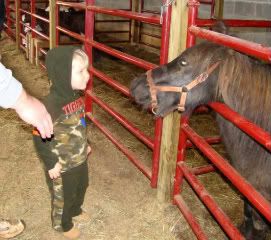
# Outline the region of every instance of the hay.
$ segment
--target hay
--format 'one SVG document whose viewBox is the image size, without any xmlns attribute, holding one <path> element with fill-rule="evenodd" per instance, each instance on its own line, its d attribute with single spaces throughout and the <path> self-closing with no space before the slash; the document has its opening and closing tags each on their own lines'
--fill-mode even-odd
<svg viewBox="0 0 271 240">
<path fill-rule="evenodd" d="M 175 239 L 190 240 L 195 238 L 184 218 L 174 205 L 168 204 L 159 204 L 156 200 L 156 190 L 150 188 L 148 181 L 106 137 L 91 123 L 88 126 L 88 134 L 92 147 L 92 153 L 89 160 L 90 183 L 85 200 L 84 208 L 92 217 L 91 223 L 82 228 L 82 239 L 105 240 L 109 239 L 122 240 L 171 240 Z M 32 141 L 31 128 L 20 120 L 12 110 L 0 110 L 0 124 L 1 128 L 0 145 L 6 147 L 5 152 L 0 159 L 0 216 L 5 217 L 21 217 L 26 223 L 27 227 L 25 232 L 15 239 L 24 240 L 56 240 L 63 239 L 62 236 L 52 230 L 50 220 L 50 198 L 45 181 L 44 172 L 35 152 Z M 15 50 L 15 44 L 8 39 L 3 39 L 1 43 L 0 51 L 3 55 L 3 63 L 12 69 L 15 75 L 30 93 L 37 97 L 41 97 L 47 94 L 49 90 L 49 83 L 44 71 L 28 64 L 22 53 Z M 125 116 L 148 135 L 153 137 L 153 116 L 143 111 L 138 111 L 138 107 L 97 79 L 94 81 L 95 93 L 111 106 Z M 204 183 L 208 183 L 208 190 L 213 193 L 224 211 L 228 213 L 236 224 L 241 223 L 242 205 L 239 196 L 218 174 L 213 173 L 199 177 Z M 98 108 L 94 107 L 95 116 L 111 130 L 117 138 L 121 139 L 128 148 L 137 153 L 145 164 L 150 166 L 152 152 L 113 119 Z M 134 77 L 143 72 L 134 66 L 103 57 L 95 66 L 127 86 Z M 223 239 L 224 236 L 217 224 L 211 219 L 208 212 L 185 184 L 184 191 L 184 197 L 189 203 L 197 217 L 211 239 Z M 199 134 L 208 134 L 206 130 L 214 134 L 218 133 L 211 116 L 203 115 L 191 119 L 192 125 L 199 126 Z M 139 57 L 146 57 L 153 62 L 157 63 L 160 57 L 153 53 L 147 54 L 144 50 L 127 45 L 123 45 L 124 51 L 135 54 Z M 188 153 L 188 160 L 191 167 L 207 162 L 198 151 L 191 149 Z M 218 146 L 219 151 L 224 152 L 223 146 Z"/>
</svg>

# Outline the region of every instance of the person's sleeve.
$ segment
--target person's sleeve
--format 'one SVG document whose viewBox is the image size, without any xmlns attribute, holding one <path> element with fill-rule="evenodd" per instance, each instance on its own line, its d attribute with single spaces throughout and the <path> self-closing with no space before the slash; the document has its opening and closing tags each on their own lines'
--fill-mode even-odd
<svg viewBox="0 0 271 240">
<path fill-rule="evenodd" d="M 10 108 L 14 106 L 20 95 L 23 89 L 22 84 L 13 77 L 12 74 L 11 70 L 7 69 L 1 62 L 0 65 L 0 106 L 4 108 Z"/>
</svg>

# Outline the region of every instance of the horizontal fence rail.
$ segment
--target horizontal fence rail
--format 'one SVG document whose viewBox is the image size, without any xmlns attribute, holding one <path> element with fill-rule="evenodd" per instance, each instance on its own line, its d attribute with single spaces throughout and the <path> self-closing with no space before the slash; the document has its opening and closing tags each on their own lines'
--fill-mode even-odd
<svg viewBox="0 0 271 240">
<path fill-rule="evenodd" d="M 189 27 L 189 32 L 200 38 L 205 39 L 212 42 L 217 43 L 241 52 L 261 59 L 266 61 L 271 62 L 271 47 L 264 47 L 263 45 L 259 44 L 249 41 L 230 36 L 215 32 L 210 30 L 202 29 L 198 27 L 194 26 L 190 26 L 192 27 Z"/>
</svg>

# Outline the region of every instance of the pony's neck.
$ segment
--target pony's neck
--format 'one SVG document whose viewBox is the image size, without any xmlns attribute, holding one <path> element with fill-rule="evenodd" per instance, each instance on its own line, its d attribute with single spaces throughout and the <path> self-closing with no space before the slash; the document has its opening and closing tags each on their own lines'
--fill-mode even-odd
<svg viewBox="0 0 271 240">
<path fill-rule="evenodd" d="M 218 83 L 218 95 L 222 98 L 224 102 L 237 112 L 244 116 L 255 123 L 260 125 L 263 129 L 270 130 L 271 128 L 271 121 L 269 120 L 271 111 L 271 70 L 270 66 L 256 61 L 246 56 L 236 52 L 236 53 L 227 58 L 220 69 Z"/>
</svg>

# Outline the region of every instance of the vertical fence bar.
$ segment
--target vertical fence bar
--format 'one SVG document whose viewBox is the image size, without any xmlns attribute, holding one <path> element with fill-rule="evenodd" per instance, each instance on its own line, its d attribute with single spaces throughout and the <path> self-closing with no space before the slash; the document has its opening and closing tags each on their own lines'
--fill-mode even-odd
<svg viewBox="0 0 271 240">
<path fill-rule="evenodd" d="M 159 168 L 160 149 L 161 143 L 162 130 L 163 122 L 162 118 L 159 118 L 155 120 L 155 124 L 154 137 L 155 135 L 154 142 L 154 148 L 152 158 L 152 174 L 151 183 L 151 187 L 155 188 L 157 187 L 157 183 Z"/>
<path fill-rule="evenodd" d="M 95 13 L 86 7 L 85 14 L 85 40 L 86 38 L 85 45 L 85 50 L 87 54 L 89 57 L 90 68 L 92 68 L 93 64 L 93 48 L 89 43 L 88 45 L 87 41 L 93 41 L 94 37 L 94 33 L 95 23 L 94 25 L 95 19 Z M 92 112 L 92 100 L 89 94 L 85 94 L 85 104 L 86 108 L 85 111 L 88 112 Z M 93 74 L 91 70 L 90 74 L 90 78 L 89 81 L 87 85 L 86 91 L 92 91 L 93 87 Z M 95 4 L 95 0 L 86 0 L 86 6 L 90 6 Z"/>
<path fill-rule="evenodd" d="M 10 4 L 10 0 L 6 0 L 5 11 L 7 18 L 6 17 L 7 21 L 6 19 L 7 30 L 6 30 L 8 35 L 10 36 L 11 32 L 11 27 L 10 14 L 10 10 L 9 6 Z M 3 1 L 5 0 L 1 0 Z"/>
<path fill-rule="evenodd" d="M 198 15 L 198 8 L 200 4 L 199 1 L 195 0 L 189 0 L 188 5 L 188 22 L 187 43 L 187 48 L 191 47 L 191 46 L 195 45 L 196 37 L 192 34 L 189 31 L 190 26 L 195 25 L 196 19 Z"/>
<path fill-rule="evenodd" d="M 131 39 L 132 35 L 131 33 L 132 29 L 132 21 L 130 18 L 129 25 L 129 37 L 128 42 L 131 43 Z M 133 3 L 132 5 L 132 0 L 129 0 L 129 11 L 132 11 L 132 9 L 133 5 L 132 7 Z"/>
<path fill-rule="evenodd" d="M 34 29 L 35 29 L 36 25 L 36 18 L 32 15 L 35 14 L 36 10 L 35 11 L 36 4 L 36 0 L 31 0 L 31 10 L 30 8 L 31 14 L 31 28 Z M 31 31 L 32 37 L 33 39 L 36 35 L 35 31 Z"/>
<path fill-rule="evenodd" d="M 211 3 L 211 12 L 210 17 L 213 18 L 214 18 L 215 10 L 215 0 L 212 0 Z"/>
<path fill-rule="evenodd" d="M 20 32 L 21 34 L 20 23 L 21 15 L 19 10 L 21 7 L 20 0 L 15 0 L 15 10 L 16 26 L 16 49 L 19 50 L 20 48 Z"/>
<path fill-rule="evenodd" d="M 158 118 L 155 123 L 155 130 L 154 134 L 155 138 L 154 141 L 153 162 L 152 167 L 153 165 L 152 173 L 151 186 L 153 187 L 157 187 L 158 174 L 159 170 L 160 151 L 162 134 L 163 122 L 162 118 Z M 170 27 L 171 13 L 171 6 L 166 10 L 168 11 L 163 12 L 162 34 L 161 50 L 160 55 L 160 64 L 164 64 L 167 63 L 168 58 L 169 38 Z M 144 10 L 144 0 L 142 0 L 141 3 L 141 12 L 143 8 Z M 163 4 L 167 4 L 167 0 L 163 0 Z"/>
<path fill-rule="evenodd" d="M 178 164 L 185 161 L 186 152 L 187 142 L 187 137 L 185 133 L 183 131 L 181 127 L 180 128 L 179 140 L 178 149 L 178 153 L 176 167 L 176 172 L 174 182 L 174 187 L 173 194 L 174 196 L 181 193 L 183 180 L 183 175 L 181 170 L 178 166 Z M 182 115 L 181 119 L 180 120 L 180 126 L 182 126 L 184 124 L 188 124 L 189 120 L 189 115 Z"/>
<path fill-rule="evenodd" d="M 160 65 L 166 64 L 168 61 L 168 52 L 169 46 L 170 30 L 171 16 L 172 6 L 170 5 L 163 11 L 162 16 L 162 26 L 161 37 L 162 35 L 161 42 L 160 61 Z M 168 1 L 167 0 L 163 0 L 163 5 L 166 5 Z"/>
</svg>

